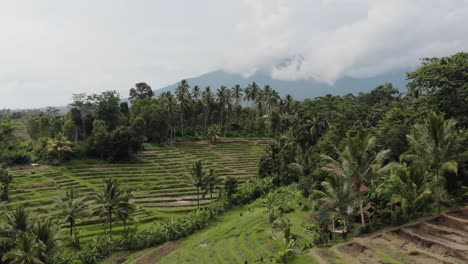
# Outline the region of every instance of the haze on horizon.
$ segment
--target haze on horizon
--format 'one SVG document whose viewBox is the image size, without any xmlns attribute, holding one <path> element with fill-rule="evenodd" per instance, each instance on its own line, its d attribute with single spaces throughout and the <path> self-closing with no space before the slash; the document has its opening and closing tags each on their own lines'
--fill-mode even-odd
<svg viewBox="0 0 468 264">
<path fill-rule="evenodd" d="M 289 80 L 308 79 L 331 83 L 344 76 L 367 77 L 419 64 L 419 58 L 448 55 L 468 49 L 468 0 L 421 0 L 409 1 L 319 0 L 315 1 L 299 0 L 263 0 L 221 1 L 211 0 L 189 1 L 117 1 L 113 0 L 93 1 L 24 0 L 24 1 L 0 1 L 0 108 L 27 108 L 68 104 L 73 93 L 97 93 L 110 89 L 119 91 L 123 97 L 128 96 L 128 90 L 137 82 L 143 81 L 157 88 L 194 76 L 220 69 L 249 76 L 259 70 L 270 72 L 273 78 Z"/>
</svg>

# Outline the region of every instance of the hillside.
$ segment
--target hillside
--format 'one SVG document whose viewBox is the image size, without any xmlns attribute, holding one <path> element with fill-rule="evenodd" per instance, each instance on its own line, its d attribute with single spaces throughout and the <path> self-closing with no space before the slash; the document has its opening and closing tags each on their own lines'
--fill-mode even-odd
<svg viewBox="0 0 468 264">
<path fill-rule="evenodd" d="M 161 147 L 148 145 L 147 150 L 141 153 L 142 162 L 131 164 L 113 164 L 103 163 L 98 160 L 78 160 L 67 163 L 64 167 L 42 166 L 36 168 L 28 167 L 18 167 L 11 170 L 15 180 L 11 187 L 11 197 L 10 202 L 4 206 L 10 208 L 17 208 L 23 206 L 29 211 L 34 219 L 46 216 L 57 216 L 60 212 L 54 202 L 54 197 L 64 197 L 66 189 L 72 187 L 78 189 L 81 195 L 92 197 L 94 193 L 101 190 L 103 180 L 111 176 L 117 177 L 123 185 L 136 189 L 134 201 L 140 208 L 134 215 L 139 222 L 139 226 L 149 224 L 156 219 L 178 217 L 196 208 L 197 204 L 196 188 L 188 181 L 188 167 L 194 160 L 202 160 L 222 178 L 230 176 L 235 177 L 242 182 L 256 175 L 258 158 L 263 154 L 263 143 L 259 141 L 231 141 L 214 145 L 206 142 L 187 143 L 174 146 Z M 82 237 L 89 240 L 94 235 L 105 232 L 100 221 L 97 217 L 90 217 L 78 222 L 79 229 L 83 230 Z M 207 197 L 200 201 L 201 205 L 209 204 L 211 200 Z M 116 232 L 122 229 L 121 225 L 117 224 Z"/>
<path fill-rule="evenodd" d="M 325 83 L 321 83 L 311 80 L 303 80 L 289 81 L 277 80 L 266 74 L 262 73 L 257 73 L 254 75 L 246 78 L 241 75 L 229 73 L 222 71 L 215 71 L 196 77 L 187 79 L 190 85 L 197 85 L 203 88 L 209 86 L 216 89 L 223 85 L 231 87 L 237 84 L 244 86 L 250 83 L 255 82 L 262 87 L 267 84 L 274 88 L 282 96 L 290 94 L 295 98 L 299 100 L 307 98 L 312 98 L 329 94 L 338 95 L 342 95 L 350 93 L 356 94 L 360 92 L 368 92 L 377 86 L 384 83 L 391 83 L 401 91 L 406 91 L 405 84 L 406 73 L 408 69 L 388 73 L 373 77 L 360 79 L 356 78 L 346 77 L 337 80 L 334 85 L 329 85 Z M 155 90 L 156 96 L 167 91 L 174 91 L 177 86 L 177 83 Z"/>
</svg>

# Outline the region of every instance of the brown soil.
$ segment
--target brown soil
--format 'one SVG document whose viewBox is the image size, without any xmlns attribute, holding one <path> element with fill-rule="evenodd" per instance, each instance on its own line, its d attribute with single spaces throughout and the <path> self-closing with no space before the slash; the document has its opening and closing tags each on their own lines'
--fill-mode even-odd
<svg viewBox="0 0 468 264">
<path fill-rule="evenodd" d="M 138 259 L 135 263 L 138 264 L 152 264 L 156 263 L 161 260 L 164 256 L 168 255 L 173 252 L 179 249 L 181 245 L 182 244 L 178 241 L 173 241 L 175 242 L 169 242 L 158 248 L 144 255 Z"/>
<path fill-rule="evenodd" d="M 388 229 L 372 235 L 360 237 L 347 242 L 336 245 L 329 249 L 311 250 L 310 254 L 320 260 L 320 263 L 332 263 L 336 262 L 326 258 L 323 251 L 330 251 L 330 253 L 339 251 L 338 257 L 345 263 L 355 262 L 357 260 L 362 263 L 388 263 L 387 257 L 402 263 L 414 264 L 418 263 L 429 264 L 468 263 L 468 207 L 448 211 L 438 215 L 426 218 L 415 223 L 392 229 Z"/>
</svg>

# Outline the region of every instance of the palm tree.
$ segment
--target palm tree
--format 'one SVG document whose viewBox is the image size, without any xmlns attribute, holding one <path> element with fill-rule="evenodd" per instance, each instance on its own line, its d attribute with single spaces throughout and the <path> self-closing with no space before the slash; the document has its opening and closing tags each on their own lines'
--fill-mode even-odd
<svg viewBox="0 0 468 264">
<path fill-rule="evenodd" d="M 390 150 L 383 150 L 378 152 L 374 151 L 376 141 L 375 137 L 357 135 L 359 136 L 353 137 L 345 138 L 345 149 L 341 152 L 338 161 L 326 155 L 322 155 L 323 159 L 330 162 L 322 168 L 323 170 L 339 176 L 347 178 L 351 180 L 353 188 L 357 194 L 359 201 L 362 227 L 365 227 L 365 221 L 362 201 L 364 192 L 371 190 L 366 185 L 372 184 L 376 176 L 380 175 L 389 171 L 394 164 L 392 163 L 383 166 L 384 161 L 388 156 Z"/>
<path fill-rule="evenodd" d="M 229 113 L 232 107 L 232 95 L 231 90 L 227 89 L 225 92 L 225 101 L 227 108 L 225 121 L 224 128 L 224 137 L 226 137 L 227 127 L 228 127 Z"/>
<path fill-rule="evenodd" d="M 1 196 L 1 201 L 8 201 L 9 199 L 9 189 L 10 185 L 13 180 L 13 176 L 8 173 L 8 171 L 2 168 L 0 168 L 0 181 L 2 193 Z"/>
<path fill-rule="evenodd" d="M 255 103 L 259 101 L 260 88 L 259 87 L 254 81 L 251 85 L 250 83 L 245 90 L 245 98 L 247 101 L 251 101 Z M 256 115 L 255 110 L 255 109 L 252 108 L 251 112 L 249 114 L 252 119 L 252 122 L 251 131 L 252 133 L 255 126 Z"/>
<path fill-rule="evenodd" d="M 410 218 L 422 207 L 423 207 L 427 197 L 429 197 L 432 193 L 430 189 L 430 182 L 431 178 L 426 172 L 426 170 L 420 167 L 416 167 L 414 166 L 408 167 L 405 165 L 392 171 L 388 180 L 384 183 L 391 187 L 391 191 L 394 197 L 402 199 L 407 203 L 410 211 Z"/>
<path fill-rule="evenodd" d="M 182 80 L 176 89 L 176 93 L 177 99 L 179 103 L 180 111 L 181 132 L 182 137 L 184 137 L 184 130 L 185 116 L 185 112 L 188 107 L 190 97 L 189 90 L 190 86 L 186 80 Z"/>
<path fill-rule="evenodd" d="M 262 204 L 267 210 L 269 217 L 269 221 L 272 222 L 275 220 L 275 211 L 276 207 L 280 205 L 281 201 L 279 195 L 275 192 L 269 192 L 266 196 L 266 197 Z"/>
<path fill-rule="evenodd" d="M 219 126 L 222 126 L 224 114 L 225 107 L 227 102 L 226 102 L 228 94 L 227 93 L 228 90 L 226 86 L 221 86 L 217 91 L 218 102 L 220 110 L 219 122 Z"/>
<path fill-rule="evenodd" d="M 197 101 L 201 94 L 200 87 L 197 85 L 195 85 L 192 89 L 192 97 Z"/>
<path fill-rule="evenodd" d="M 237 123 L 237 110 L 239 106 L 241 100 L 243 96 L 243 89 L 239 86 L 241 85 L 237 84 L 232 88 L 232 96 L 234 99 L 234 104 L 235 102 L 234 108 L 235 106 L 234 115 L 234 119 Z"/>
<path fill-rule="evenodd" d="M 106 223 L 109 223 L 109 229 L 110 239 L 112 242 L 112 217 L 117 211 L 121 203 L 124 198 L 125 193 L 119 187 L 119 183 L 117 179 L 112 176 L 104 181 L 104 183 L 102 191 L 95 194 L 94 200 L 98 206 L 97 211 L 100 214 L 101 218 L 105 218 Z"/>
<path fill-rule="evenodd" d="M 200 205 L 200 190 L 204 187 L 206 174 L 205 167 L 202 161 L 198 160 L 193 163 L 189 169 L 189 174 L 188 176 L 193 185 L 196 187 L 197 191 L 197 206 L 199 209 Z"/>
<path fill-rule="evenodd" d="M 216 187 L 221 185 L 223 181 L 222 178 L 220 178 L 218 174 L 217 175 L 213 169 L 210 169 L 208 174 L 205 179 L 205 185 L 204 183 L 205 193 L 203 194 L 203 198 L 209 191 L 210 195 L 210 202 L 213 198 L 213 195 L 212 197 L 213 192 Z"/>
<path fill-rule="evenodd" d="M 321 183 L 324 191 L 315 190 L 314 192 L 325 202 L 335 209 L 339 215 L 343 222 L 343 235 L 345 238 L 348 231 L 349 219 L 353 210 L 353 192 L 352 183 L 351 179 L 347 177 L 343 177 L 342 175 L 333 174 L 329 175 L 325 181 Z"/>
<path fill-rule="evenodd" d="M 3 256 L 2 261 L 11 261 L 11 263 L 30 264 L 45 264 L 39 259 L 41 255 L 46 246 L 40 241 L 38 241 L 31 235 L 27 233 L 20 233 L 16 241 L 16 247 L 8 252 Z"/>
<path fill-rule="evenodd" d="M 131 218 L 132 214 L 136 211 L 137 207 L 136 206 L 132 201 L 133 197 L 132 190 L 130 189 L 125 189 L 124 192 L 123 196 L 118 206 L 117 211 L 117 217 L 123 222 L 124 228 L 124 232 L 128 231 L 127 230 L 126 225 L 127 227 L 127 221 Z"/>
<path fill-rule="evenodd" d="M 58 248 L 59 244 L 59 240 L 60 229 L 49 219 L 40 221 L 36 222 L 32 231 L 33 234 L 37 237 L 38 243 L 42 243 L 44 247 L 42 250 L 42 254 L 40 254 L 39 259 L 43 262 L 48 264 L 49 260 Z"/>
<path fill-rule="evenodd" d="M 214 143 L 220 138 L 221 130 L 217 124 L 210 126 L 208 129 L 207 134 L 210 138 L 210 141 Z"/>
<path fill-rule="evenodd" d="M 174 113 L 176 112 L 177 104 L 177 103 L 174 97 L 171 93 L 170 91 L 161 94 L 161 98 L 163 98 L 165 105 L 166 108 L 169 114 L 170 128 L 170 134 L 169 138 L 173 139 L 175 137 L 174 120 Z"/>
<path fill-rule="evenodd" d="M 66 195 L 65 199 L 61 199 L 56 196 L 55 200 L 61 210 L 66 222 L 69 222 L 70 233 L 71 238 L 73 235 L 75 225 L 78 218 L 83 217 L 89 215 L 88 204 L 84 201 L 85 197 L 79 197 L 78 190 L 74 188 L 70 188 L 66 191 Z"/>
<path fill-rule="evenodd" d="M 52 154 L 57 156 L 59 163 L 61 163 L 63 159 L 63 157 L 65 153 L 71 153 L 72 151 L 71 147 L 72 143 L 64 136 L 61 136 L 56 139 L 49 139 L 48 142 L 48 152 Z"/>
<path fill-rule="evenodd" d="M 454 173 L 458 173 L 458 165 L 455 159 L 457 151 L 457 143 L 459 136 L 456 126 L 457 122 L 453 119 L 445 120 L 443 116 L 432 112 L 429 118 L 425 124 L 416 124 L 413 131 L 407 138 L 409 145 L 409 150 L 401 155 L 401 159 L 404 160 L 412 161 L 415 166 L 425 167 L 430 169 L 434 172 L 435 176 L 438 200 L 438 211 L 440 211 L 442 196 L 440 182 L 440 173 L 443 171 Z"/>
<path fill-rule="evenodd" d="M 207 86 L 202 94 L 203 101 L 205 110 L 204 127 L 203 132 L 206 132 L 207 130 L 207 124 L 209 120 L 210 114 L 210 109 L 212 104 L 214 100 L 213 95 L 209 86 Z"/>
</svg>

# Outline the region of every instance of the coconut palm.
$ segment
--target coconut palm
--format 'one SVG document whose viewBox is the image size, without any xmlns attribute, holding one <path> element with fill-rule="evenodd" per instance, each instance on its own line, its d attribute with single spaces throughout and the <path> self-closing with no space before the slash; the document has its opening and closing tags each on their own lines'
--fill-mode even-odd
<svg viewBox="0 0 468 264">
<path fill-rule="evenodd" d="M 432 112 L 429 118 L 425 124 L 416 124 L 413 131 L 407 138 L 409 145 L 409 150 L 401 155 L 401 159 L 411 161 L 416 166 L 425 167 L 431 169 L 435 176 L 435 181 L 437 190 L 438 204 L 438 210 L 440 211 L 442 196 L 440 180 L 440 173 L 443 171 L 454 173 L 456 174 L 458 170 L 458 165 L 455 160 L 457 152 L 457 142 L 459 139 L 459 134 L 456 128 L 456 121 L 452 119 L 445 120 L 443 116 Z"/>
<path fill-rule="evenodd" d="M 174 113 L 176 112 L 177 108 L 177 103 L 173 95 L 169 91 L 162 94 L 161 93 L 161 98 L 163 98 L 165 107 L 168 111 L 169 115 L 170 129 L 170 137 L 172 140 L 175 136 Z"/>
<path fill-rule="evenodd" d="M 55 253 L 59 246 L 60 228 L 54 224 L 50 219 L 40 221 L 36 222 L 33 228 L 32 232 L 37 238 L 38 242 L 43 244 L 42 254 L 40 254 L 39 258 L 43 263 L 48 263 L 52 255 Z"/>
<path fill-rule="evenodd" d="M 357 136 L 344 139 L 345 145 L 345 149 L 341 152 L 338 161 L 326 155 L 322 155 L 322 159 L 328 162 L 330 162 L 321 169 L 335 175 L 347 178 L 352 181 L 352 186 L 358 196 L 362 226 L 365 227 L 365 221 L 362 202 L 363 198 L 363 193 L 370 190 L 368 186 L 372 184 L 376 177 L 389 171 L 394 165 L 393 162 L 384 166 L 384 162 L 388 156 L 390 150 L 383 150 L 378 152 L 374 151 L 376 141 L 375 137 L 357 135 Z"/>
<path fill-rule="evenodd" d="M 199 98 L 201 94 L 200 87 L 197 85 L 195 85 L 192 89 L 192 97 L 195 98 L 193 99 L 197 101 Z"/>
<path fill-rule="evenodd" d="M 232 88 L 231 93 L 234 100 L 234 119 L 237 123 L 237 110 L 240 104 L 240 100 L 242 99 L 243 95 L 243 90 L 240 86 L 239 84 L 238 84 L 233 87 Z"/>
<path fill-rule="evenodd" d="M 60 136 L 56 139 L 49 139 L 47 144 L 48 148 L 48 152 L 53 155 L 57 155 L 57 156 L 59 163 L 62 162 L 64 154 L 73 152 L 72 151 L 71 147 L 72 143 L 64 136 Z"/>
<path fill-rule="evenodd" d="M 190 97 L 189 90 L 190 86 L 186 80 L 182 80 L 176 89 L 176 96 L 179 103 L 180 116 L 181 128 L 181 134 L 183 138 L 185 136 L 184 135 L 185 113 L 189 106 L 189 101 Z"/>
<path fill-rule="evenodd" d="M 431 178 L 424 168 L 414 166 L 408 167 L 404 165 L 392 171 L 389 178 L 384 184 L 389 185 L 394 198 L 404 199 L 410 211 L 410 216 L 411 218 L 418 210 L 424 206 L 426 199 L 432 195 L 430 184 Z"/>
<path fill-rule="evenodd" d="M 205 167 L 202 161 L 198 160 L 193 163 L 189 169 L 189 176 L 188 174 L 189 179 L 196 188 L 197 190 L 197 206 L 199 209 L 200 205 L 200 190 L 204 187 L 205 183 L 206 172 Z"/>
<path fill-rule="evenodd" d="M 88 216 L 90 213 L 88 209 L 88 203 L 84 202 L 85 197 L 79 197 L 78 189 L 70 188 L 66 190 L 66 195 L 65 199 L 61 199 L 56 196 L 55 201 L 61 210 L 65 221 L 69 223 L 70 235 L 72 238 L 73 234 L 75 225 L 77 220 L 81 217 Z"/>
<path fill-rule="evenodd" d="M 330 174 L 324 182 L 321 183 L 324 191 L 314 190 L 315 194 L 323 201 L 336 210 L 340 217 L 343 223 L 343 234 L 345 237 L 348 230 L 349 221 L 353 208 L 353 203 L 354 201 L 352 183 L 351 178 L 341 176 L 342 175 Z"/>
<path fill-rule="evenodd" d="M 220 138 L 221 130 L 218 125 L 213 125 L 208 128 L 207 134 L 210 138 L 211 143 L 212 142 L 216 142 Z"/>
<path fill-rule="evenodd" d="M 205 193 L 203 194 L 203 198 L 209 191 L 210 196 L 210 200 L 212 200 L 213 196 L 212 197 L 213 192 L 216 187 L 221 185 L 223 181 L 219 176 L 213 169 L 210 169 L 205 179 L 205 183 L 204 185 Z"/>
<path fill-rule="evenodd" d="M 2 261 L 7 262 L 5 261 L 10 261 L 10 263 L 29 264 L 41 264 L 45 263 L 40 260 L 40 257 L 45 248 L 45 246 L 42 242 L 37 240 L 33 235 L 26 233 L 20 233 L 16 241 L 16 247 L 8 252 L 3 256 Z"/>
<path fill-rule="evenodd" d="M 2 168 L 0 168 L 0 185 L 2 193 L 1 196 L 1 201 L 8 201 L 9 199 L 9 189 L 10 185 L 13 180 L 13 176 L 9 174 L 10 173 L 6 170 Z"/>
<path fill-rule="evenodd" d="M 281 199 L 277 192 L 270 192 L 266 195 L 265 199 L 262 204 L 267 210 L 269 218 L 269 221 L 272 222 L 274 221 L 276 217 L 275 214 L 275 209 L 280 205 L 281 201 Z"/>
<path fill-rule="evenodd" d="M 209 86 L 208 85 L 205 89 L 205 91 L 203 91 L 202 96 L 204 107 L 205 118 L 204 119 L 204 125 L 203 132 L 206 132 L 207 130 L 207 124 L 209 120 L 210 114 L 210 109 L 212 104 L 214 100 L 213 95 Z"/>
<path fill-rule="evenodd" d="M 119 207 L 121 204 L 125 194 L 123 190 L 120 189 L 119 183 L 117 179 L 113 177 L 109 177 L 104 181 L 103 188 L 101 192 L 96 193 L 94 199 L 98 207 L 96 209 L 97 213 L 99 213 L 100 217 L 105 219 L 105 222 L 109 224 L 109 230 L 110 238 L 112 241 L 112 224 L 113 220 L 112 219 L 113 215 L 117 212 Z"/>
<path fill-rule="evenodd" d="M 225 111 L 227 95 L 228 88 L 225 86 L 221 86 L 217 91 L 216 95 L 217 95 L 220 112 L 219 119 L 219 125 L 220 127 L 223 123 L 224 111 Z"/>
<path fill-rule="evenodd" d="M 125 189 L 121 200 L 118 206 L 116 214 L 117 214 L 118 219 L 122 221 L 123 223 L 125 233 L 127 230 L 127 224 L 128 220 L 132 219 L 132 214 L 136 211 L 137 207 L 132 201 L 133 197 L 134 197 L 131 189 Z"/>
</svg>

